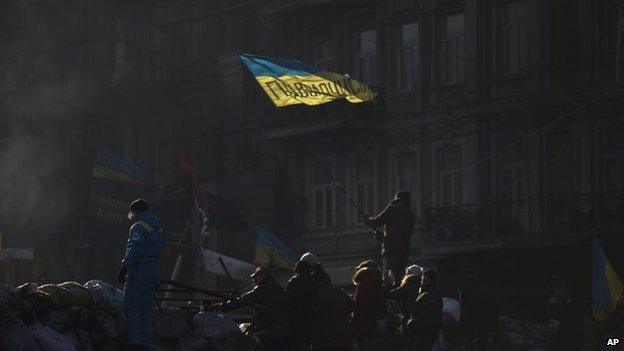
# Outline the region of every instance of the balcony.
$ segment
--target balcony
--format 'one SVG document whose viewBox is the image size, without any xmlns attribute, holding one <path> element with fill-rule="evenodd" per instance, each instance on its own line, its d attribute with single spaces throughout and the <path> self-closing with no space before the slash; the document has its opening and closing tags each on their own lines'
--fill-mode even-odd
<svg viewBox="0 0 624 351">
<path fill-rule="evenodd" d="M 624 190 L 620 191 L 562 196 L 544 197 L 515 201 L 431 208 L 425 209 L 422 243 L 426 245 L 447 244 L 475 244 L 498 243 L 505 241 L 531 239 L 535 240 L 590 233 L 593 231 L 610 232 L 618 231 L 624 229 Z"/>
</svg>

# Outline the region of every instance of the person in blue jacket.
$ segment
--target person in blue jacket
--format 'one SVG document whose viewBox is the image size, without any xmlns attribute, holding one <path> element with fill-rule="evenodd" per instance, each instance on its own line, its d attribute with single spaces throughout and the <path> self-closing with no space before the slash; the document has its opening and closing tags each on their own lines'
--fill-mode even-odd
<svg viewBox="0 0 624 351">
<path fill-rule="evenodd" d="M 129 231 L 129 237 L 127 242 L 125 256 L 122 261 L 118 277 L 118 281 L 121 285 L 125 284 L 123 307 L 127 324 L 129 340 L 133 348 L 137 350 L 148 350 L 153 344 L 152 336 L 153 316 L 153 309 L 155 294 L 159 278 L 159 271 L 157 265 L 157 259 L 164 245 L 165 240 L 162 229 L 156 216 L 149 211 L 149 203 L 144 199 L 137 199 L 130 204 L 128 218 L 134 222 Z"/>
</svg>

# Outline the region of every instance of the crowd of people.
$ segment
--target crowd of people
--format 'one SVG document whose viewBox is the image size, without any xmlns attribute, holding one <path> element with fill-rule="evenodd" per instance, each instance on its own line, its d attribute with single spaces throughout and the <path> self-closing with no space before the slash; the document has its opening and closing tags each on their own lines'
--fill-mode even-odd
<svg viewBox="0 0 624 351">
<path fill-rule="evenodd" d="M 383 233 L 377 236 L 382 245 L 383 268 L 373 260 L 363 261 L 353 269 L 353 287 L 348 292 L 335 285 L 314 254 L 307 252 L 294 264 L 294 273 L 284 287 L 277 283 L 268 267 L 258 267 L 251 276 L 255 287 L 248 292 L 220 304 L 219 308 L 225 312 L 251 306 L 255 311 L 255 317 L 248 330 L 260 339 L 266 350 L 320 350 L 327 351 L 356 350 L 365 351 L 388 350 L 442 351 L 445 337 L 469 340 L 466 350 L 488 350 L 499 323 L 498 298 L 494 288 L 480 279 L 476 271 L 466 271 L 457 292 L 458 300 L 441 296 L 436 287 L 438 270 L 408 263 L 414 219 L 409 191 L 399 191 L 385 208 L 377 216 L 367 216 L 362 220 L 374 228 L 383 226 Z M 139 350 L 149 349 L 153 342 L 151 335 L 153 293 L 157 280 L 156 260 L 164 242 L 160 225 L 144 199 L 138 199 L 130 205 L 129 216 L 135 223 L 131 226 L 126 252 L 119 274 L 119 283 L 125 283 L 124 314 L 128 322 L 129 341 Z M 581 350 L 583 343 L 583 324 L 587 312 L 579 291 L 560 282 L 548 304 L 559 321 L 555 349 L 568 351 Z M 611 334 L 623 330 L 624 318 L 624 297 L 620 297 L 616 309 L 605 323 L 605 327 Z"/>
<path fill-rule="evenodd" d="M 382 349 L 427 351 L 442 350 L 441 327 L 459 324 L 459 304 L 455 299 L 444 298 L 436 291 L 437 271 L 432 268 L 425 269 L 417 265 L 408 265 L 411 236 L 415 219 L 411 206 L 411 197 L 408 191 L 399 191 L 385 208 L 377 216 L 365 216 L 362 221 L 374 228 L 383 227 L 383 232 L 377 237 L 382 246 L 383 265 L 387 268 L 387 273 L 373 259 L 362 262 L 354 268 L 352 294 L 333 285 L 329 276 L 312 253 L 305 253 L 294 267 L 294 274 L 283 289 L 276 283 L 268 269 L 260 267 L 251 275 L 256 286 L 249 292 L 220 306 L 224 312 L 239 308 L 244 303 L 255 303 L 262 307 L 256 308 L 256 321 L 253 326 L 267 350 L 350 350 L 373 351 Z M 472 297 L 468 292 L 467 299 Z"/>
<path fill-rule="evenodd" d="M 400 282 L 385 284 L 381 268 L 372 260 L 362 262 L 354 269 L 353 280 L 354 287 L 351 294 L 332 284 L 331 279 L 313 254 L 307 252 L 295 265 L 294 274 L 283 288 L 277 284 L 268 268 L 258 267 L 252 275 L 255 287 L 250 291 L 221 305 L 222 311 L 230 311 L 251 304 L 255 305 L 255 320 L 251 326 L 267 350 L 352 350 L 354 346 L 359 350 L 382 350 L 385 343 L 384 336 L 393 335 L 393 349 L 418 350 L 433 350 L 438 341 L 443 321 L 443 302 L 435 287 L 437 271 L 413 265 L 406 269 Z M 393 316 L 398 317 L 398 324 L 390 326 Z M 396 302 L 397 310 L 393 313 L 390 300 Z"/>
</svg>

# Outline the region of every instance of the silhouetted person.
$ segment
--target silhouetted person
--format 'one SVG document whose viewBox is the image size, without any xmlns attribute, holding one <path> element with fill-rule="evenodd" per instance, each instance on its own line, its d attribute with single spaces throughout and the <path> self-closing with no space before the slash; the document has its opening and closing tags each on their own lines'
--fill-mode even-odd
<svg viewBox="0 0 624 351">
<path fill-rule="evenodd" d="M 375 216 L 365 219 L 365 222 L 373 227 L 384 226 L 384 231 L 383 235 L 380 239 L 382 243 L 382 255 L 385 260 L 387 269 L 397 285 L 401 280 L 409 257 L 410 251 L 411 236 L 413 229 L 415 220 L 415 216 L 411 208 L 411 197 L 408 191 L 402 190 L 397 193 L 394 198 L 381 213 Z"/>
<path fill-rule="evenodd" d="M 290 349 L 288 343 L 290 336 L 290 331 L 288 327 L 289 320 L 287 298 L 284 289 L 275 282 L 268 268 L 258 266 L 251 276 L 255 286 L 252 290 L 244 294 L 239 297 L 228 301 L 221 306 L 222 311 L 229 311 L 247 306 L 247 303 L 254 304 L 255 315 L 255 319 L 252 325 L 253 330 L 258 334 L 265 350 L 285 351 Z"/>
<path fill-rule="evenodd" d="M 624 335 L 624 293 L 619 295 L 616 301 L 616 305 L 614 310 L 604 322 L 604 328 L 607 338 L 612 337 L 619 335 Z"/>
<path fill-rule="evenodd" d="M 332 284 L 330 276 L 326 272 L 318 260 L 315 255 L 310 252 L 306 252 L 300 259 L 300 261 L 305 261 L 309 263 L 312 268 L 310 273 L 313 279 L 318 286 L 330 285 Z"/>
<path fill-rule="evenodd" d="M 124 315 L 127 321 L 128 337 L 133 348 L 139 350 L 148 350 L 153 344 L 152 336 L 153 318 L 153 309 L 155 297 L 155 292 L 159 278 L 159 271 L 157 263 L 159 255 L 164 245 L 165 241 L 162 228 L 156 216 L 149 211 L 149 205 L 145 199 L 137 199 L 129 205 L 128 219 L 134 222 L 130 229 L 126 247 L 126 252 L 122 261 L 118 277 L 118 283 L 125 284 L 123 305 Z"/>
<path fill-rule="evenodd" d="M 373 265 L 366 263 L 360 267 L 355 273 L 353 279 L 355 286 L 354 309 L 352 314 L 351 325 L 352 333 L 361 351 L 370 351 L 381 350 L 381 337 L 377 327 L 377 320 L 384 318 L 385 310 L 385 301 L 383 283 L 380 271 Z"/>
<path fill-rule="evenodd" d="M 583 325 L 587 309 L 583 299 L 580 296 L 577 289 L 574 289 L 561 275 L 554 275 L 553 280 L 554 286 L 553 295 L 549 301 L 549 303 L 559 321 L 559 329 L 557 339 L 555 346 L 556 351 L 575 351 L 583 349 Z"/>
<path fill-rule="evenodd" d="M 441 326 L 443 302 L 441 297 L 435 288 L 437 273 L 434 269 L 428 269 L 422 273 L 421 284 L 421 289 L 414 305 L 411 317 L 407 324 L 408 333 L 411 337 L 410 346 L 409 350 L 420 351 L 431 351 L 434 344 L 438 337 Z"/>
<path fill-rule="evenodd" d="M 391 290 L 387 295 L 388 298 L 399 302 L 401 309 L 402 318 L 401 319 L 401 325 L 405 328 L 406 324 L 413 309 L 416 300 L 419 294 L 421 283 L 422 267 L 415 265 L 413 265 L 406 268 L 405 274 L 401 282 L 399 287 Z"/>
<path fill-rule="evenodd" d="M 485 349 L 488 342 L 492 334 L 496 332 L 498 327 L 498 312 L 499 310 L 498 297 L 493 286 L 484 282 L 479 281 L 477 271 L 470 269 L 465 272 L 467 277 L 465 282 L 460 285 L 459 292 L 459 301 L 461 310 L 460 317 L 460 326 L 463 334 L 467 336 L 471 341 L 476 338 L 476 346 L 475 351 Z"/>
<path fill-rule="evenodd" d="M 312 342 L 312 349 L 315 351 L 349 351 L 351 346 L 351 335 L 349 319 L 353 309 L 353 303 L 347 294 L 340 288 L 332 285 L 322 284 L 319 289 L 319 296 L 317 318 L 317 331 Z"/>
<path fill-rule="evenodd" d="M 306 261 L 298 261 L 295 266 L 295 273 L 287 283 L 285 288 L 289 303 L 290 316 L 293 328 L 293 338 L 292 349 L 306 350 L 310 349 L 311 340 L 315 332 L 316 323 L 315 319 L 317 311 L 319 290 L 317 282 L 312 278 L 312 266 Z"/>
</svg>

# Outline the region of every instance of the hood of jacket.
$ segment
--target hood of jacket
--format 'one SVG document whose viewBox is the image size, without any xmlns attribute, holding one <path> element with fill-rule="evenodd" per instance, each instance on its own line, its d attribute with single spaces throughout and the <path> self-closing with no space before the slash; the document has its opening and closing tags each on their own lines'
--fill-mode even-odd
<svg viewBox="0 0 624 351">
<path fill-rule="evenodd" d="M 155 230 L 157 230 L 161 228 L 160 222 L 159 221 L 157 217 L 152 213 L 148 211 L 144 211 L 136 215 L 135 218 L 136 221 L 142 221 L 148 224 Z"/>
</svg>

